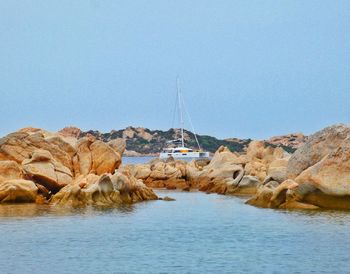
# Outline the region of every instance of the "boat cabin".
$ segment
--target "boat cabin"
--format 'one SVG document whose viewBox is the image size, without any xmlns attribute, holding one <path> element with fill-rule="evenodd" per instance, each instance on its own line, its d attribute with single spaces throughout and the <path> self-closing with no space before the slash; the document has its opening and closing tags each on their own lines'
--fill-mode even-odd
<svg viewBox="0 0 350 274">
<path fill-rule="evenodd" d="M 193 152 L 193 150 L 185 147 L 178 147 L 174 148 L 165 148 L 163 149 L 163 153 L 184 153 Z"/>
</svg>

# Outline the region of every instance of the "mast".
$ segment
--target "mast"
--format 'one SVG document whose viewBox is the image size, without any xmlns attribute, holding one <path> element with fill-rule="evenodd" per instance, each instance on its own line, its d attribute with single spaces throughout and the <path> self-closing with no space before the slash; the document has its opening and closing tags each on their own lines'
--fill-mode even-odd
<svg viewBox="0 0 350 274">
<path fill-rule="evenodd" d="M 184 123 L 182 109 L 182 105 L 181 92 L 179 82 L 179 77 L 177 77 L 177 93 L 179 108 L 179 112 L 181 128 L 181 137 L 182 147 L 184 147 Z"/>
</svg>

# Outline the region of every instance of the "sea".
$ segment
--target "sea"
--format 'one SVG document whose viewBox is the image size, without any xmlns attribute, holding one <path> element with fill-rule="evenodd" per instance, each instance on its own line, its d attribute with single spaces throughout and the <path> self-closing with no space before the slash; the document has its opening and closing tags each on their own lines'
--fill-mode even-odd
<svg viewBox="0 0 350 274">
<path fill-rule="evenodd" d="M 0 205 L 0 273 L 350 273 L 350 211 L 333 211 L 277 210 L 256 208 L 245 204 L 246 198 L 203 193 L 198 191 L 190 192 L 163 190 L 156 190 L 157 194 L 161 197 L 169 196 L 176 201 L 150 201 L 122 207 L 110 208 L 89 207 L 83 209 L 61 208 L 44 205 L 26 204 Z M 129 161 L 141 163 L 150 159 L 138 159 L 134 158 Z"/>
</svg>

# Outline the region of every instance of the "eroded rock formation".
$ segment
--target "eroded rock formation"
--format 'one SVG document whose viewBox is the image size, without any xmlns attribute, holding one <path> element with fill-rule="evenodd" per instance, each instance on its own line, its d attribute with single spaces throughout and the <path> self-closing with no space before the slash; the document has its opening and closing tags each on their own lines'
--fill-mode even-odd
<svg viewBox="0 0 350 274">
<path fill-rule="evenodd" d="M 105 143 L 90 136 L 78 139 L 80 131 L 75 128 L 69 128 L 58 133 L 51 133 L 44 130 L 32 128 L 26 128 L 8 135 L 0 139 L 0 202 L 47 202 L 51 199 L 53 203 L 58 204 L 86 205 L 91 204 L 114 204 L 134 202 L 158 198 L 153 191 L 128 173 L 115 172 L 121 163 L 121 156 L 125 149 L 125 140 L 115 140 Z"/>
<path fill-rule="evenodd" d="M 288 179 L 282 182 L 266 182 L 260 186 L 257 195 L 248 201 L 249 204 L 265 207 L 278 208 L 313 208 L 350 209 L 350 127 L 346 125 L 341 124 L 328 127 L 310 136 L 305 144 L 301 147 L 293 154 L 288 162 L 286 173 Z"/>
</svg>

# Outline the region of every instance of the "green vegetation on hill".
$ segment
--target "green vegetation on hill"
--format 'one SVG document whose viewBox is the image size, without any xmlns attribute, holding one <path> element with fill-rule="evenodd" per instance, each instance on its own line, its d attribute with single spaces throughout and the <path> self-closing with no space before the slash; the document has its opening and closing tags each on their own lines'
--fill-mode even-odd
<svg viewBox="0 0 350 274">
<path fill-rule="evenodd" d="M 98 131 L 91 130 L 86 132 L 82 132 L 80 136 L 82 137 L 90 134 L 105 142 L 119 138 L 124 138 L 126 142 L 126 149 L 130 151 L 135 151 L 142 154 L 155 154 L 160 152 L 164 147 L 168 146 L 167 141 L 181 138 L 180 137 L 180 129 L 170 129 L 166 131 L 158 130 L 152 130 L 145 128 L 128 127 L 128 128 L 121 130 L 113 130 L 109 133 L 101 133 Z M 197 137 L 202 149 L 213 153 L 221 146 L 226 146 L 232 151 L 238 152 L 240 153 L 245 151 L 252 140 L 250 139 L 236 139 L 236 138 L 221 140 L 211 136 L 205 135 L 197 135 Z M 187 130 L 184 131 L 185 139 L 185 145 L 193 149 L 198 149 L 193 133 Z M 293 153 L 296 149 L 296 147 L 283 145 L 282 143 L 278 144 L 274 144 L 266 141 L 266 145 L 274 147 L 278 146 L 283 148 L 286 152 Z M 296 140 L 292 135 L 289 139 L 291 142 Z"/>
<path fill-rule="evenodd" d="M 180 131 L 176 129 L 170 129 L 166 131 L 158 130 L 152 130 L 141 128 L 129 127 L 123 130 L 114 130 L 109 133 L 101 133 L 98 131 L 91 130 L 86 132 L 81 132 L 81 137 L 90 134 L 106 142 L 118 138 L 124 138 L 126 141 L 126 149 L 129 150 L 144 154 L 148 154 L 159 153 L 163 148 L 167 146 L 167 141 L 180 138 Z M 214 153 L 221 145 L 227 146 L 232 151 L 243 152 L 251 141 L 250 139 L 233 141 L 229 140 L 221 140 L 211 136 L 205 135 L 197 135 L 200 144 L 202 149 Z M 198 149 L 193 133 L 189 131 L 185 130 L 185 145 L 194 149 Z"/>
</svg>

